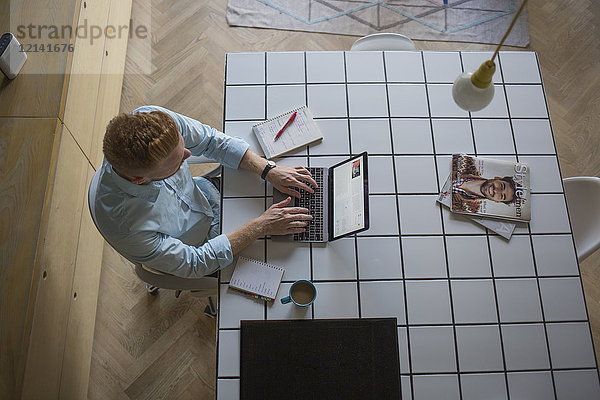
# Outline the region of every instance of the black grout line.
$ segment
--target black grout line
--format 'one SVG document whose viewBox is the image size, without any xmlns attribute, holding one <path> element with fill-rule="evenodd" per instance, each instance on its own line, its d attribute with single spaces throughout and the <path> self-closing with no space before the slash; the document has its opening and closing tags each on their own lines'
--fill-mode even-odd
<svg viewBox="0 0 600 400">
<path fill-rule="evenodd" d="M 496 326 L 500 328 L 507 326 L 526 326 L 537 325 L 542 326 L 545 322 L 540 320 L 541 321 L 529 321 L 507 322 L 479 322 L 457 323 L 453 324 L 449 323 L 430 323 L 408 324 L 397 324 L 396 328 L 413 328 L 415 327 L 422 328 L 431 327 L 429 328 L 444 327 L 450 327 L 454 325 L 460 327 L 483 326 L 489 326 L 493 327 Z M 580 324 L 586 323 L 589 321 L 583 320 L 575 320 L 571 321 L 545 321 L 548 323 L 553 325 Z M 224 331 L 238 330 L 241 328 L 231 327 L 220 327 L 219 330 Z M 571 369 L 591 369 L 596 367 L 572 367 Z M 566 369 L 570 368 L 552 368 L 557 370 Z M 316 283 L 322 284 L 327 282 L 316 281 Z M 339 283 L 351 283 L 354 281 L 349 281 L 347 282 L 336 282 Z M 289 283 L 293 281 L 284 282 L 285 283 Z"/>
<path fill-rule="evenodd" d="M 406 234 L 377 234 L 369 235 L 363 234 L 355 235 L 359 238 L 363 237 L 367 238 L 372 237 L 416 237 L 440 237 L 444 236 L 451 237 L 474 237 L 485 236 L 485 233 L 445 233 L 447 234 L 439 233 L 408 233 Z M 539 237 L 548 236 L 569 236 L 571 232 L 552 232 L 548 233 L 543 232 L 539 233 L 532 233 L 531 236 L 541 236 Z M 529 236 L 529 233 L 513 233 L 512 237 L 525 236 Z M 490 237 L 500 237 L 500 235 L 496 234 L 490 233 Z M 566 275 L 548 275 L 551 276 L 576 276 L 571 274 Z M 264 238 L 260 238 L 256 240 L 264 240 Z M 266 238 L 271 238 L 270 236 L 266 236 Z"/>
<path fill-rule="evenodd" d="M 308 100 L 309 102 L 308 89 L 308 79 L 307 54 L 305 51 L 303 54 L 305 81 L 304 83 L 305 87 L 305 96 L 307 107 L 309 107 Z M 309 255 L 310 259 L 309 262 L 310 270 L 309 268 L 310 274 L 310 278 L 311 282 L 314 282 L 314 266 L 313 247 L 313 243 L 309 243 Z M 315 305 L 314 303 L 310 306 L 311 310 L 311 319 L 315 319 Z M 307 166 L 310 167 L 310 163 L 311 157 L 307 155 Z"/>
<path fill-rule="evenodd" d="M 307 69 L 307 65 L 306 52 L 303 52 L 304 72 L 304 81 L 303 85 L 304 87 L 304 103 L 308 109 L 308 88 L 307 81 L 308 83 Z M 307 145 L 305 147 L 306 149 L 306 153 L 307 161 L 310 162 L 310 147 L 312 146 Z M 312 305 L 311 308 L 312 310 Z M 313 313 L 314 314 L 314 310 Z"/>
<path fill-rule="evenodd" d="M 385 196 L 391 197 L 398 196 L 396 197 L 409 196 L 438 196 L 439 192 L 438 193 L 432 192 L 399 192 L 395 193 L 387 192 L 382 192 L 380 193 L 370 193 L 369 196 L 376 196 L 380 197 Z M 225 199 L 261 199 L 265 197 L 269 198 L 274 196 L 266 194 L 264 195 L 241 195 L 237 196 L 227 195 L 221 196 Z M 531 194 L 536 195 L 560 195 L 564 193 L 560 192 L 552 192 L 532 191 Z M 266 188 L 264 193 L 267 193 Z M 560 233 L 558 232 L 550 232 L 553 233 Z M 437 183 L 439 187 L 439 180 Z M 571 233 L 569 232 L 562 232 L 565 233 Z"/>
<path fill-rule="evenodd" d="M 461 370 L 460 366 L 457 334 L 454 308 L 451 285 L 450 276 L 448 255 L 447 248 L 446 237 L 444 234 L 443 238 L 445 262 L 446 266 L 446 277 L 441 279 L 447 282 L 448 295 L 451 317 L 454 346 L 455 356 L 455 364 L 459 393 L 459 398 L 462 398 L 462 385 L 460 377 Z M 439 195 L 440 189 L 439 169 L 437 163 L 437 158 L 435 140 L 435 136 L 433 130 L 433 122 L 430 118 L 431 124 L 430 126 L 432 138 L 432 145 L 434 153 L 434 159 L 436 178 L 436 183 Z M 445 231 L 445 227 L 442 210 L 442 206 L 436 203 L 439 213 L 442 235 Z M 429 92 L 429 84 L 426 84 L 425 87 L 429 117 L 431 118 L 431 108 Z M 424 70 L 425 81 L 427 82 L 427 72 L 425 66 L 425 60 L 422 52 L 422 58 Z"/>
<path fill-rule="evenodd" d="M 488 250 L 489 263 L 492 276 L 491 278 L 492 282 L 493 292 L 497 319 L 499 323 L 499 333 L 502 355 L 502 360 L 505 372 L 504 374 L 505 380 L 506 390 L 510 400 L 510 394 L 508 380 L 506 360 L 506 353 L 504 345 L 504 341 L 502 328 L 502 324 L 506 324 L 506 322 L 502 322 L 500 315 L 498 297 L 497 289 L 495 272 L 494 267 L 494 261 L 491 249 L 490 239 L 490 235 L 488 230 L 486 228 L 486 242 Z"/>
<path fill-rule="evenodd" d="M 438 120 L 466 120 L 470 118 L 467 116 L 464 115 L 460 116 L 434 116 L 430 117 L 426 116 L 389 116 L 393 120 L 431 120 L 429 119 Z M 225 119 L 225 122 L 248 122 L 263 121 L 262 117 L 255 117 L 253 118 L 233 118 Z M 510 117 L 514 120 L 519 121 L 546 121 L 550 119 L 547 117 L 529 117 L 522 116 L 518 117 Z M 479 120 L 508 120 L 509 116 L 477 116 L 472 119 Z M 377 120 L 386 119 L 389 117 L 383 116 L 353 116 L 349 119 L 364 120 Z M 336 120 L 344 120 L 350 117 L 347 116 L 313 116 L 313 119 L 318 120 L 327 120 L 331 119 Z M 343 82 L 337 85 L 342 86 Z M 547 153 L 553 155 L 555 153 Z"/>
<path fill-rule="evenodd" d="M 484 228 L 489 260 L 490 271 L 491 273 L 493 293 L 497 319 L 500 324 L 501 321 L 499 306 L 495 272 L 494 265 L 494 261 L 491 248 L 490 237 L 490 229 Z M 505 350 L 503 332 L 499 324 L 498 328 L 501 350 L 501 354 L 504 371 L 504 379 L 507 397 L 507 400 L 510 400 L 510 389 L 508 379 L 506 359 L 506 354 Z M 473 134 L 473 144 L 475 152 L 477 151 L 472 119 L 470 119 L 471 127 Z M 507 97 L 505 93 L 505 101 L 508 103 Z M 503 76 L 501 72 L 502 82 L 504 82 Z M 508 114 L 508 104 L 506 104 Z M 503 90 L 505 91 L 505 86 L 503 86 Z M 514 140 L 514 134 L 513 136 L 513 142 Z M 471 116 L 470 111 L 469 114 Z"/>
<path fill-rule="evenodd" d="M 549 337 L 548 339 L 547 323 L 552 321 L 548 321 L 545 315 L 543 300 L 541 292 L 541 287 L 539 282 L 540 278 L 537 266 L 537 261 L 535 256 L 535 252 L 533 244 L 533 239 L 530 234 L 530 243 L 532 254 L 534 269 L 536 276 L 535 276 L 539 299 L 542 316 L 545 339 L 546 339 L 547 353 L 550 369 L 553 370 L 553 364 L 551 355 L 550 344 Z M 555 374 L 551 373 L 554 395 L 556 399 L 557 397 L 556 384 L 554 375 Z"/>
<path fill-rule="evenodd" d="M 440 82 L 414 81 L 353 81 L 349 82 L 337 81 L 321 81 L 317 82 L 296 82 L 274 83 L 268 83 L 269 86 L 297 86 L 305 84 L 309 86 L 341 85 L 346 83 L 360 85 L 381 85 L 385 84 L 400 85 L 426 85 L 424 84 L 439 86 L 449 86 L 453 84 L 453 82 L 447 81 Z M 514 82 L 508 83 L 500 82 L 495 85 L 512 86 L 540 86 L 540 83 L 528 82 L 518 83 L 520 82 Z M 227 87 L 246 87 L 261 86 L 265 84 L 261 83 L 227 83 Z"/>
<path fill-rule="evenodd" d="M 526 276 L 510 276 L 512 277 L 498 276 L 494 277 L 486 276 L 458 277 L 452 277 L 448 278 L 443 276 L 437 277 L 416 277 L 400 278 L 396 277 L 382 278 L 361 278 L 360 282 L 400 282 L 405 280 L 410 281 L 435 281 L 444 280 L 461 281 L 502 280 L 510 281 L 519 280 L 530 280 L 535 278 L 534 274 Z M 346 283 L 353 282 L 357 279 L 351 278 L 345 279 L 315 279 L 314 282 L 325 283 Z M 544 280 L 574 278 L 580 278 L 576 275 L 571 275 L 567 276 L 561 275 L 559 276 L 544 276 L 540 278 Z M 566 320 L 550 320 L 547 322 L 563 322 Z M 294 282 L 294 280 L 283 280 L 283 282 Z M 229 281 L 223 281 L 220 283 L 226 283 Z M 575 321 L 586 321 L 584 320 L 572 320 Z"/>
<path fill-rule="evenodd" d="M 530 233 L 529 237 L 533 263 L 535 275 L 536 284 L 538 292 L 538 296 L 540 305 L 540 309 L 542 316 L 544 333 L 546 341 L 547 353 L 549 365 L 551 370 L 553 370 L 553 364 L 550 347 L 550 343 L 548 335 L 547 325 L 548 321 L 545 315 L 544 305 L 542 296 L 541 292 L 540 279 L 538 270 L 537 265 L 537 260 L 535 256 L 535 251 L 530 226 L 528 226 Z M 552 384 L 553 384 L 554 397 L 557 398 L 557 393 L 556 384 L 555 380 L 554 373 L 551 373 Z M 586 311 L 587 313 L 587 306 Z"/>
<path fill-rule="evenodd" d="M 400 236 L 398 236 L 398 243 L 400 255 L 400 263 L 402 279 L 402 284 L 404 308 L 404 318 L 406 325 L 406 340 L 408 361 L 407 359 L 408 370 L 411 375 L 409 377 L 411 388 L 411 396 L 414 397 L 413 382 L 412 375 L 413 371 L 411 350 L 410 343 L 410 335 L 408 327 L 408 305 L 406 287 L 406 277 L 402 241 Z M 391 150 L 394 154 L 394 141 L 389 92 L 389 85 L 386 84 L 386 97 L 388 113 L 388 118 Z M 396 195 L 395 200 L 397 216 L 397 224 L 399 235 L 402 235 L 400 206 L 398 197 Z M 395 191 L 398 192 L 398 179 L 396 173 L 395 157 L 392 157 L 392 162 L 394 186 Z M 387 71 L 386 54 L 382 52 L 384 72 L 384 77 L 387 83 Z"/>
<path fill-rule="evenodd" d="M 358 317 L 362 319 L 362 310 L 360 292 L 360 282 L 359 267 L 358 248 L 358 244 L 356 235 L 352 235 L 355 253 L 355 262 L 356 280 L 350 280 L 356 282 L 357 297 L 357 301 Z M 346 52 L 343 53 L 344 67 L 344 80 L 346 99 L 346 108 L 348 123 L 349 150 L 352 155 L 351 141 L 352 143 L 351 136 L 350 113 L 349 106 L 349 89 L 347 66 Z"/>
<path fill-rule="evenodd" d="M 514 153 L 518 161 L 518 155 L 516 142 L 515 131 L 514 132 L 513 118 L 508 117 L 508 120 L 511 132 L 511 133 L 513 144 Z M 507 113 L 509 117 L 510 115 L 510 111 L 508 101 L 508 96 L 506 90 L 506 86 L 502 89 L 504 90 Z M 500 71 L 503 80 L 504 80 L 502 71 Z"/>
<path fill-rule="evenodd" d="M 527 223 L 527 229 L 529 233 L 529 237 L 534 268 L 536 284 L 538 292 L 538 296 L 540 304 L 540 309 L 542 316 L 542 320 L 546 321 L 543 303 L 542 299 L 541 290 L 539 283 L 539 278 L 533 245 L 533 239 L 531 235 L 531 225 Z M 514 134 L 514 130 L 511 118 L 511 112 L 508 100 L 508 94 L 505 85 L 503 88 L 507 104 L 507 110 L 509 121 L 511 128 L 511 132 L 516 153 L 516 140 Z M 546 322 L 544 322 L 543 325 L 547 349 L 547 353 L 550 369 L 552 369 L 552 361 L 550 347 Z M 554 374 L 551 373 L 554 396 L 556 399 L 557 395 Z M 519 161 L 519 155 L 517 152 L 516 155 L 517 161 Z M 549 113 L 546 105 L 547 114 L 549 119 Z M 504 81 L 503 73 L 501 70 L 501 75 Z M 544 102 L 545 98 L 545 92 L 544 95 Z M 533 194 L 531 191 L 530 196 Z"/>
<path fill-rule="evenodd" d="M 266 121 L 268 114 L 268 106 L 267 85 L 267 54 L 265 51 L 264 56 L 264 83 L 265 84 L 259 85 L 264 87 L 264 118 Z"/>
<path fill-rule="evenodd" d="M 515 152 L 515 157 L 518 162 L 518 157 L 516 149 L 516 142 L 512 120 L 510 117 L 510 109 L 508 101 L 508 96 L 504 82 L 505 81 L 502 68 L 499 68 L 500 75 L 503 83 L 502 89 L 503 91 L 506 105 L 508 120 L 511 131 L 511 135 L 513 143 L 513 148 Z M 494 261 L 492 257 L 490 237 L 489 229 L 486 228 L 488 248 L 489 249 L 490 263 L 494 280 L 493 279 L 493 284 L 496 307 L 498 314 L 498 321 L 500 321 L 500 317 L 496 281 L 494 274 Z M 506 364 L 506 356 L 504 343 L 503 331 L 500 326 L 499 330 L 502 352 L 502 357 L 505 371 L 507 369 Z M 510 400 L 510 390 L 507 373 L 505 373 L 505 381 L 507 392 L 508 400 Z M 531 241 L 531 231 L 528 223 L 529 237 Z M 499 63 L 501 62 L 499 54 Z"/>
<path fill-rule="evenodd" d="M 369 153 L 369 156 L 390 157 L 426 157 L 424 156 L 433 157 L 435 156 L 439 157 L 450 156 L 456 153 L 439 153 L 435 154 L 432 152 L 430 153 Z M 351 152 L 329 153 L 319 153 L 310 155 L 310 157 L 316 158 L 323 157 L 344 157 L 352 155 L 360 154 L 361 150 L 355 153 Z M 533 158 L 552 157 L 556 158 L 556 154 L 542 153 L 519 153 L 519 156 Z M 480 157 L 503 157 L 508 158 L 513 156 L 516 160 L 517 155 L 514 153 L 480 153 Z M 279 157 L 282 159 L 304 157 L 308 157 L 308 155 L 289 154 Z M 474 152 L 465 154 L 469 154 L 474 155 Z"/>
<path fill-rule="evenodd" d="M 392 282 L 413 281 L 418 281 L 422 282 L 427 281 L 438 281 L 442 280 L 461 281 L 504 280 L 508 281 L 521 280 L 531 280 L 536 277 L 532 275 L 527 276 L 509 277 L 497 276 L 493 278 L 489 276 L 485 277 L 454 277 L 448 278 L 443 276 L 437 277 L 432 277 L 422 278 L 417 277 L 401 278 L 396 277 L 384 278 L 361 278 L 360 282 Z M 351 278 L 345 279 L 315 279 L 314 282 L 325 283 L 350 283 L 355 281 L 357 279 Z M 564 276 L 545 276 L 540 279 L 544 280 L 549 279 L 554 279 L 579 278 L 579 276 L 572 275 L 570 276 Z M 567 320 L 549 320 L 546 322 L 564 322 Z M 586 320 L 573 320 L 569 322 L 580 322 Z M 294 282 L 294 280 L 283 280 L 283 282 Z M 220 283 L 226 283 L 229 281 L 224 281 Z"/>
<path fill-rule="evenodd" d="M 263 207 L 265 211 L 268 209 L 267 185 L 267 183 L 266 179 L 263 183 L 264 193 L 264 203 Z M 263 247 L 264 253 L 263 258 L 265 262 L 267 262 L 268 250 L 266 237 L 263 237 L 263 242 L 264 240 Z M 267 303 L 265 300 L 264 305 L 264 319 L 267 320 L 268 316 L 268 310 Z M 266 59 L 265 61 L 265 82 L 266 80 Z M 265 56 L 266 58 L 266 54 L 265 52 Z"/>
<path fill-rule="evenodd" d="M 348 93 L 347 74 L 347 69 L 345 63 L 346 58 L 345 57 L 345 52 L 344 55 L 344 67 L 345 81 L 346 81 L 345 85 L 347 116 L 345 117 L 341 117 L 342 119 L 346 119 L 347 123 L 348 141 L 348 148 L 351 155 L 353 153 L 352 148 L 352 128 L 349 107 L 349 97 Z"/>
<path fill-rule="evenodd" d="M 466 121 L 469 117 L 461 116 L 427 117 L 413 117 L 391 116 L 392 121 L 412 120 L 421 120 L 426 121 L 430 120 L 437 121 Z M 387 117 L 373 117 L 355 116 L 351 117 L 343 116 L 313 116 L 314 121 L 329 120 L 352 121 L 357 120 L 366 121 L 387 119 Z M 253 118 L 236 118 L 226 119 L 224 123 L 257 123 L 262 122 L 267 118 L 258 117 Z M 549 118 L 529 117 L 520 117 L 516 118 L 510 118 L 511 121 L 547 121 Z M 509 120 L 509 117 L 478 117 L 474 120 L 499 121 L 504 121 Z M 556 153 L 527 153 L 523 152 L 519 155 L 528 155 L 535 156 L 539 155 L 556 156 Z M 481 153 L 490 155 L 507 156 L 516 155 L 514 153 Z M 430 155 L 433 153 L 418 153 L 409 152 L 405 153 L 397 153 L 401 154 L 411 155 L 416 154 Z M 281 156 L 283 158 L 290 157 L 290 154 Z M 437 153 L 440 154 L 453 154 L 451 153 Z M 390 154 L 388 153 L 380 153 L 383 154 Z"/>
<path fill-rule="evenodd" d="M 356 279 L 353 281 L 356 281 L 357 299 L 358 305 L 357 303 L 358 311 L 358 318 L 362 318 L 362 305 L 361 301 L 360 282 L 361 282 L 359 268 L 359 260 L 358 241 L 356 235 L 352 235 L 353 237 L 353 242 L 355 253 L 355 263 Z"/>
<path fill-rule="evenodd" d="M 400 373 L 400 376 L 407 377 L 412 375 L 417 376 L 436 376 L 440 375 L 449 376 L 456 376 L 460 379 L 460 375 L 470 375 L 491 374 L 498 375 L 503 373 L 507 374 L 546 372 L 551 374 L 555 372 L 584 371 L 590 371 L 594 369 L 591 367 L 580 367 L 578 368 L 567 368 L 545 369 L 518 369 L 505 371 L 499 370 L 479 370 L 467 371 L 459 373 L 452 371 L 439 371 L 417 372 L 411 374 L 405 373 Z M 231 380 L 240 379 L 240 376 L 236 375 L 229 375 L 225 376 L 219 376 L 218 379 L 225 380 Z M 238 329 L 223 329 L 226 330 L 240 330 Z"/>
<path fill-rule="evenodd" d="M 316 282 L 314 278 L 314 266 L 313 247 L 313 243 L 309 243 L 309 256 L 310 258 L 309 262 L 310 270 L 309 268 L 310 274 L 310 278 L 311 282 Z M 311 318 L 313 319 L 315 318 L 314 305 L 315 307 L 314 302 L 311 306 Z"/>
<path fill-rule="evenodd" d="M 220 341 L 219 329 L 221 317 L 221 306 L 220 308 L 221 300 L 221 271 L 219 269 L 217 283 L 217 302 L 216 329 L 217 327 L 215 349 L 216 355 L 215 370 L 216 368 L 215 379 L 215 399 L 218 395 L 218 376 L 219 358 L 218 356 Z M 224 76 L 223 110 L 222 119 L 222 125 L 223 133 L 225 130 L 226 117 L 227 85 L 227 68 L 228 54 L 225 55 Z M 220 205 L 219 216 L 220 220 L 219 233 L 222 234 L 223 224 L 223 197 L 221 194 L 220 199 Z M 221 181 L 221 187 L 224 188 L 224 178 L 223 167 L 221 167 L 221 175 L 223 179 Z"/>
</svg>

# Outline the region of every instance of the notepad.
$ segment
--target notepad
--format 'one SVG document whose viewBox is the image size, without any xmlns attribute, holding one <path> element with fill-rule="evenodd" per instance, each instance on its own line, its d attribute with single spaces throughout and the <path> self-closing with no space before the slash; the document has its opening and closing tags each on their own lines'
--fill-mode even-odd
<svg viewBox="0 0 600 400">
<path fill-rule="evenodd" d="M 269 159 L 274 158 L 293 150 L 300 148 L 323 138 L 321 131 L 315 122 L 310 111 L 306 106 L 303 106 L 260 123 L 253 126 L 252 130 L 258 141 L 265 155 Z M 293 123 L 289 125 L 278 139 L 274 140 L 277 134 L 296 110 L 297 115 Z"/>
<path fill-rule="evenodd" d="M 261 261 L 255 260 L 240 256 L 236 264 L 229 286 L 241 292 L 245 295 L 272 302 L 275 300 L 284 273 L 284 269 Z"/>
</svg>

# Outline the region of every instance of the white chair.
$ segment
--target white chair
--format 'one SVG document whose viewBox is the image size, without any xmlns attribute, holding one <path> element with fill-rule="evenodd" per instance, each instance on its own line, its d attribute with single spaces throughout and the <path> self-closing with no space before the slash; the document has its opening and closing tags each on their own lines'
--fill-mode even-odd
<svg viewBox="0 0 600 400">
<path fill-rule="evenodd" d="M 563 179 L 565 191 L 576 248 L 577 256 L 580 262 L 600 248 L 600 177 L 572 177 Z"/>
<path fill-rule="evenodd" d="M 139 279 L 155 288 L 155 290 L 149 290 L 150 294 L 156 294 L 158 288 L 174 290 L 177 298 L 183 290 L 189 290 L 196 293 L 200 296 L 209 296 L 209 302 L 212 304 L 210 297 L 217 295 L 217 278 L 212 276 L 207 276 L 199 278 L 184 278 L 164 273 L 138 263 L 134 262 L 135 272 Z M 106 239 L 98 227 L 96 221 L 95 209 L 96 191 L 98 181 L 100 174 L 99 169 L 92 178 L 88 192 L 88 205 L 93 222 L 106 241 Z M 208 314 L 212 314 L 213 310 L 205 311 Z"/>
<path fill-rule="evenodd" d="M 355 41 L 351 48 L 352 51 L 412 51 L 416 50 L 414 43 L 409 37 L 396 33 L 375 33 L 362 37 Z"/>
</svg>

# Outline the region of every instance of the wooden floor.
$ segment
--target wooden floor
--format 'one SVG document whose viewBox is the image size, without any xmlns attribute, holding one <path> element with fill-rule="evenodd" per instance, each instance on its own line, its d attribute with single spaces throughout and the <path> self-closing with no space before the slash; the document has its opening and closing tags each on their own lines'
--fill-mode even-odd
<svg viewBox="0 0 600 400">
<path fill-rule="evenodd" d="M 183 294 L 178 300 L 168 290 L 155 297 L 146 296 L 144 285 L 134 276 L 131 265 L 105 245 L 89 390 L 89 399 L 209 399 L 214 397 L 215 321 L 202 315 L 206 300 Z M 125 75 L 121 107 L 123 113 L 145 104 L 158 104 L 196 118 L 217 128 L 222 128 L 224 57 L 226 52 L 253 51 L 347 50 L 357 37 L 336 35 L 229 27 L 225 18 L 226 0 L 152 0 L 153 61 L 157 69 L 152 75 Z M 528 5 L 531 44 L 526 50 L 538 51 L 563 176 L 590 175 L 600 176 L 600 49 L 600 10 L 595 2 L 587 0 L 531 0 Z M 600 251 L 581 265 L 588 307 L 593 329 L 596 353 L 600 355 Z M 490 50 L 494 46 L 475 44 L 416 41 L 418 50 Z M 147 5 L 150 1 L 134 0 L 132 19 L 148 13 Z M 129 46 L 126 71 L 134 72 L 136 49 Z"/>
</svg>

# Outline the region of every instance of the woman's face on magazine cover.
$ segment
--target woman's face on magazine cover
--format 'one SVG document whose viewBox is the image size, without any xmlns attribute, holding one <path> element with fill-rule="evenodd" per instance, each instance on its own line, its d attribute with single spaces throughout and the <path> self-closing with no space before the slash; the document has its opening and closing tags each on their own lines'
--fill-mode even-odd
<svg viewBox="0 0 600 400">
<path fill-rule="evenodd" d="M 515 197 L 515 192 L 511 185 L 505 181 L 501 179 L 489 179 L 484 182 L 481 186 L 481 192 L 487 199 L 492 200 L 498 202 L 505 202 L 510 201 Z"/>
</svg>

